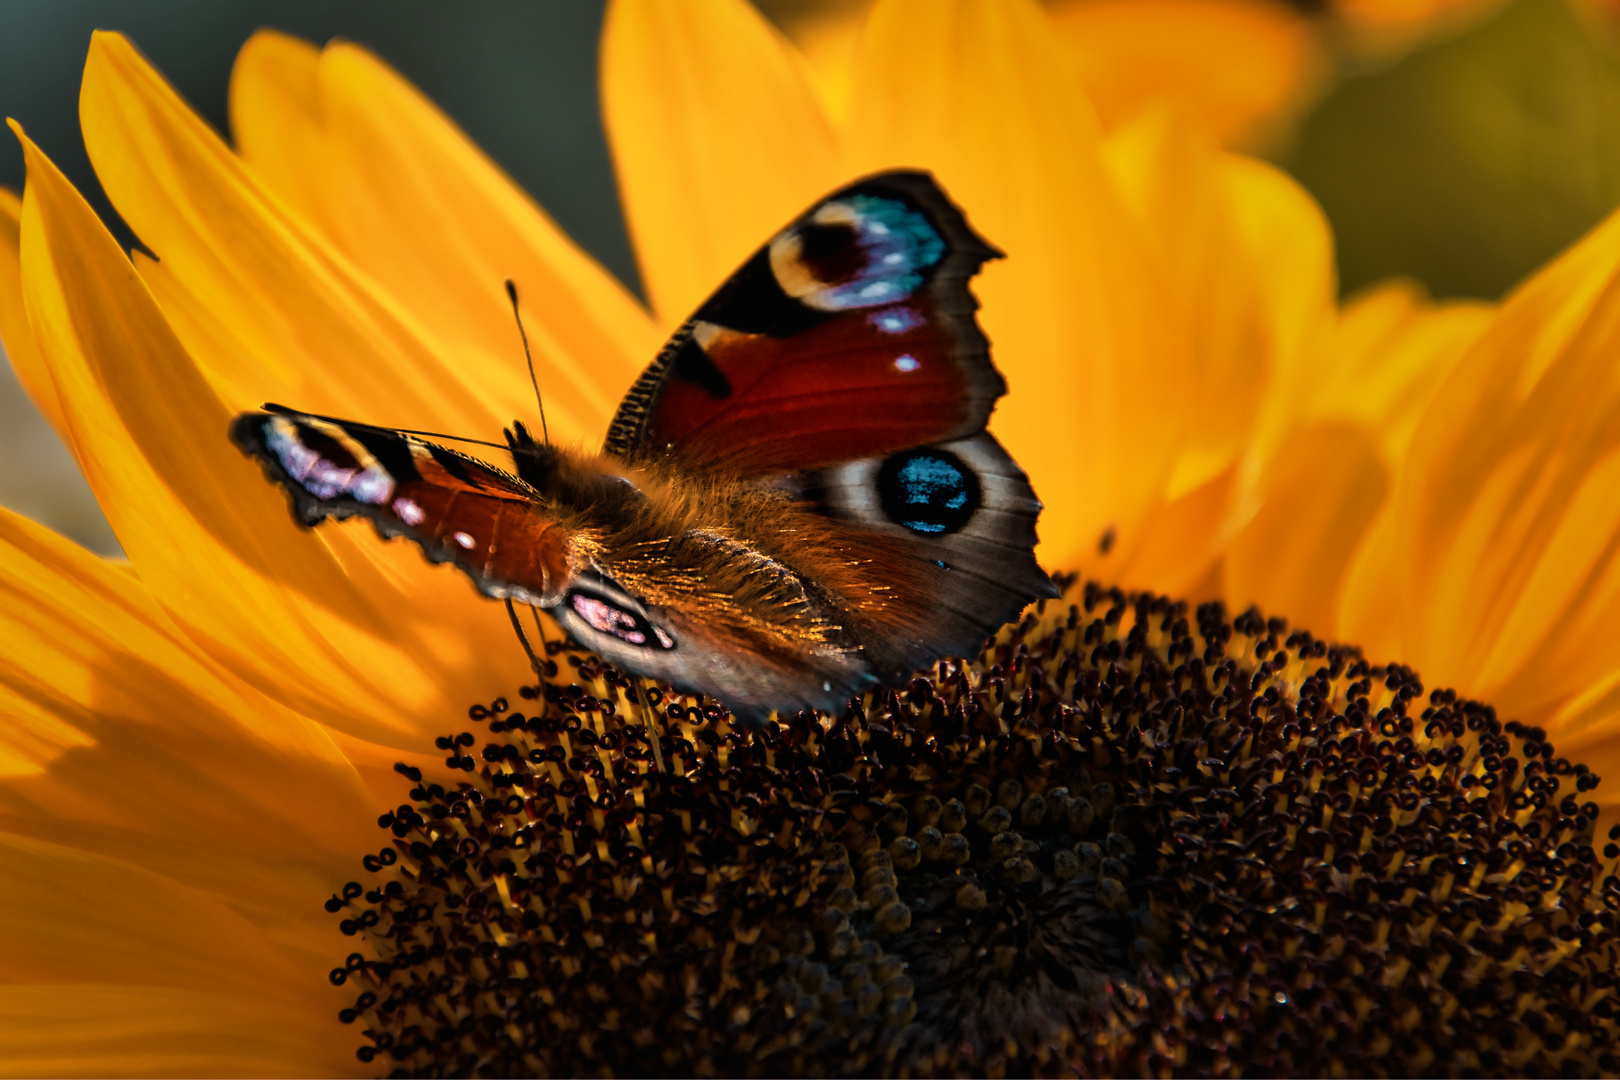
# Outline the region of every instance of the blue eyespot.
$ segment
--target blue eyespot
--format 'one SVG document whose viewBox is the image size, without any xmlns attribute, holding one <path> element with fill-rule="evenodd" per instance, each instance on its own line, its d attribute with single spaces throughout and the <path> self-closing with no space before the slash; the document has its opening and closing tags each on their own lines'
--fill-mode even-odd
<svg viewBox="0 0 1620 1080">
<path fill-rule="evenodd" d="M 880 467 L 877 478 L 878 491 L 884 512 L 889 519 L 911 531 L 928 535 L 941 535 L 956 531 L 966 524 L 980 505 L 980 489 L 977 477 L 956 455 L 937 449 L 910 450 L 891 456 Z"/>
<path fill-rule="evenodd" d="M 809 280 L 788 290 L 810 307 L 828 311 L 891 305 L 907 298 L 925 282 L 927 273 L 945 257 L 946 243 L 924 214 L 900 199 L 858 194 L 823 205 L 809 221 L 797 227 L 798 259 Z M 905 330 L 903 319 L 895 325 Z"/>
</svg>

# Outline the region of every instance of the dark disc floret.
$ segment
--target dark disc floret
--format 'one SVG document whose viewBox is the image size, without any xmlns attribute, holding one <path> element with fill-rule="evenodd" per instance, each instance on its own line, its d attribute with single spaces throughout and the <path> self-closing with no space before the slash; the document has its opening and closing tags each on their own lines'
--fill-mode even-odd
<svg viewBox="0 0 1620 1080">
<path fill-rule="evenodd" d="M 1616 843 L 1594 849 L 1596 775 L 1555 755 L 1542 730 L 1499 721 L 1491 707 L 1425 688 L 1408 667 L 1374 664 L 1276 620 L 1086 585 L 1003 630 L 973 662 L 942 662 L 900 690 L 867 694 L 840 716 L 806 713 L 758 728 L 740 723 L 715 702 L 637 685 L 590 655 L 554 645 L 542 684 L 470 712 L 479 730 L 444 735 L 445 774 L 436 781 L 403 764 L 410 800 L 379 819 L 387 840 L 363 860 L 370 883 L 350 882 L 326 904 L 360 945 L 330 978 L 356 994 L 339 1018 L 363 1035 L 359 1058 L 393 1075 L 1593 1075 L 1616 1073 Z"/>
</svg>

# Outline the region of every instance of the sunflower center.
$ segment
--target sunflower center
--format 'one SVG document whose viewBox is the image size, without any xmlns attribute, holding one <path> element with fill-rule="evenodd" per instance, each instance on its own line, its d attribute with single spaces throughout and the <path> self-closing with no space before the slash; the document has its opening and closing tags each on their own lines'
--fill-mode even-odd
<svg viewBox="0 0 1620 1080">
<path fill-rule="evenodd" d="M 1086 586 L 1002 632 L 977 659 L 922 672 L 905 691 L 866 695 L 840 717 L 806 714 L 754 730 L 710 702 L 637 686 L 587 654 L 553 649 L 569 673 L 469 713 L 486 732 L 444 735 L 444 782 L 398 767 L 417 786 L 378 823 L 392 835 L 365 863 L 373 885 L 351 882 L 327 904 L 364 943 L 331 978 L 359 992 L 339 1019 L 362 1027 L 361 1059 L 400 1075 L 991 1072 L 1351 1073 L 1615 1071 L 1616 845 L 1593 851 L 1595 775 L 1554 755 L 1544 736 L 1441 689 L 1425 695 L 1417 676 L 1259 617 Z"/>
</svg>

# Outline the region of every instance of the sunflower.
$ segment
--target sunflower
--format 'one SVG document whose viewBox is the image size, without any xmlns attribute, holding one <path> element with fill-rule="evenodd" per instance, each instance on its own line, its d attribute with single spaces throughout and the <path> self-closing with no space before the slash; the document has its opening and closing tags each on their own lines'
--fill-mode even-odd
<svg viewBox="0 0 1620 1080">
<path fill-rule="evenodd" d="M 321 1073 L 393 1071 L 1613 1071 L 1614 850 L 1595 851 L 1617 692 L 1609 425 L 1617 223 L 1604 225 L 1500 306 L 1435 303 L 1397 282 L 1338 307 L 1322 215 L 1287 177 L 1151 110 L 1104 135 L 1081 91 L 1074 59 L 1033 4 L 878 3 L 852 62 L 847 112 L 829 110 L 800 56 L 746 4 L 627 1 L 611 7 L 603 40 L 604 110 L 649 303 L 643 307 L 578 249 L 433 107 L 364 49 L 257 34 L 239 56 L 231 88 L 232 150 L 118 34 L 93 38 L 80 101 L 85 142 L 103 187 L 148 251 L 126 255 L 26 134 L 26 195 L 0 200 L 0 334 L 19 376 L 78 458 L 130 561 L 107 564 L 13 515 L 1 518 L 5 693 L 6 1059 L 18 1073 Z M 352 524 L 303 533 L 253 467 L 221 444 L 230 415 L 265 400 L 433 431 L 493 431 L 528 404 L 501 280 L 517 279 L 558 438 L 591 440 L 661 336 L 771 229 L 848 176 L 894 165 L 926 166 L 1011 257 L 978 280 L 985 324 L 1012 388 L 994 427 L 1045 497 L 1042 561 L 1096 579 L 1003 631 L 976 660 L 946 663 L 835 716 L 744 730 L 715 705 L 659 691 L 643 699 L 598 659 L 555 647 L 535 684 L 500 612 L 410 551 Z"/>
</svg>

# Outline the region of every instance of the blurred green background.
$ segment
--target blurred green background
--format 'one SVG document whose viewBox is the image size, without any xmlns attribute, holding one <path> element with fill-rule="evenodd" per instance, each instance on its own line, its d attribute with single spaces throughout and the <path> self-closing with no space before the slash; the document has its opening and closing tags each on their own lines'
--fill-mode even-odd
<svg viewBox="0 0 1620 1080">
<path fill-rule="evenodd" d="M 1336 230 L 1342 286 L 1348 292 L 1393 273 L 1417 277 L 1437 296 L 1497 297 L 1607 214 L 1620 200 L 1620 56 L 1607 27 L 1580 16 L 1563 0 L 1517 0 L 1481 24 L 1374 70 L 1348 71 L 1308 115 L 1280 160 L 1319 198 Z M 637 285 L 596 103 L 596 49 L 603 4 L 598 0 L 467 0 L 455 6 L 414 0 L 0 0 L 0 113 L 18 118 L 117 230 L 121 229 L 89 169 L 76 129 L 77 86 L 89 32 L 97 26 L 124 30 L 215 127 L 224 130 L 226 85 L 236 48 L 259 26 L 272 26 L 320 43 L 338 35 L 370 46 L 439 103 L 577 239 L 633 288 Z M 0 377 L 0 500 L 106 553 L 118 548 L 69 458 L 5 371 Z M 0 146 L 0 184 L 21 187 L 23 162 L 14 145 Z M 789 13 L 799 0 L 763 0 L 768 11 Z"/>
</svg>

